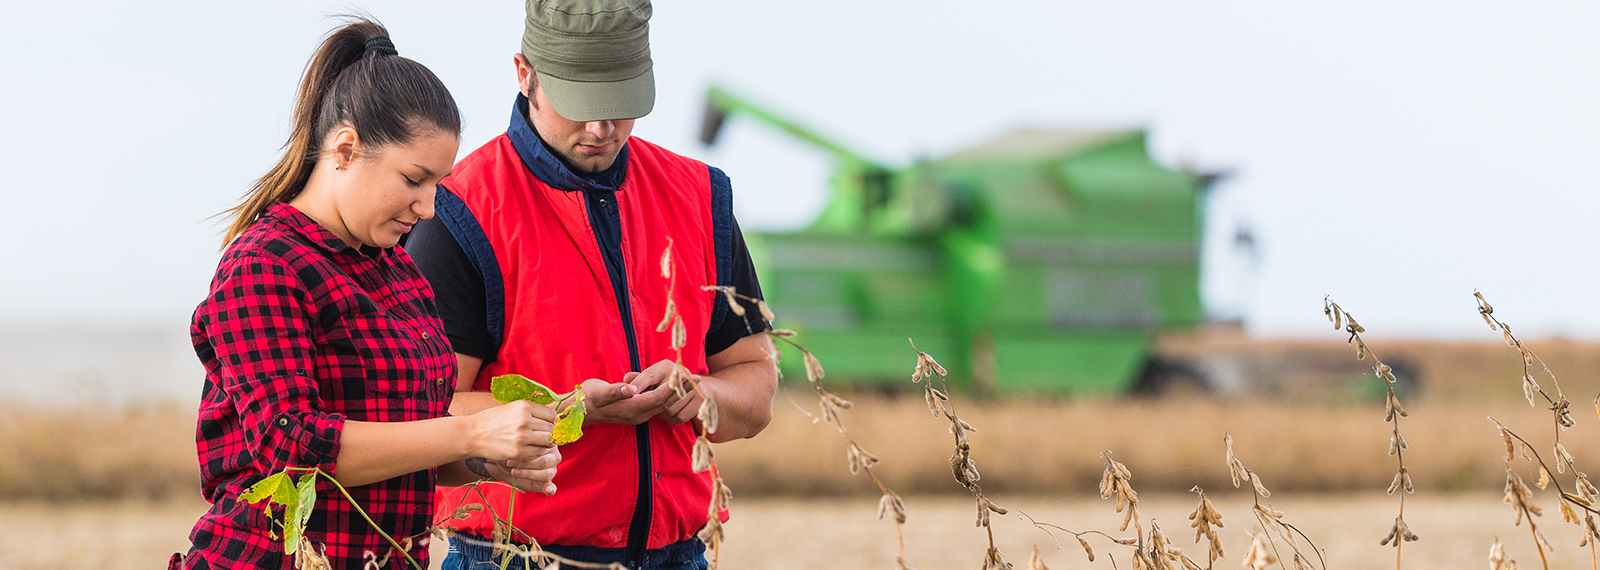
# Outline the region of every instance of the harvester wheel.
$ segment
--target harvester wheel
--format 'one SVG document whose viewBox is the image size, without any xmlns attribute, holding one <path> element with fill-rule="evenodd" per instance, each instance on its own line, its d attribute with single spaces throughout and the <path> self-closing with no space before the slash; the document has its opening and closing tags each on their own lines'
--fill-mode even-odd
<svg viewBox="0 0 1600 570">
<path fill-rule="evenodd" d="M 1205 374 L 1190 362 L 1166 359 L 1152 356 L 1147 361 L 1131 392 L 1136 397 L 1157 397 L 1210 396 L 1215 394 L 1215 388 Z"/>
</svg>

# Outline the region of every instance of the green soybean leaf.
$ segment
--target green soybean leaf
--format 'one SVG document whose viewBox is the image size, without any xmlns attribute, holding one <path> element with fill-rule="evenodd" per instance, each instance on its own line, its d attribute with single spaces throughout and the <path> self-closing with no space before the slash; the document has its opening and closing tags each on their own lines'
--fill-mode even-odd
<svg viewBox="0 0 1600 570">
<path fill-rule="evenodd" d="M 240 500 L 253 504 L 270 498 L 279 504 L 283 504 L 279 499 L 282 495 L 278 494 L 281 487 L 289 487 L 289 477 L 286 472 L 281 472 L 265 478 L 252 486 L 240 496 Z"/>
<path fill-rule="evenodd" d="M 285 554 L 293 555 L 298 546 L 299 540 L 316 504 L 316 472 L 310 472 L 302 476 L 296 486 L 297 505 L 293 509 L 292 517 L 286 513 L 285 522 Z"/>
<path fill-rule="evenodd" d="M 502 404 L 520 400 L 526 400 L 543 405 L 547 405 L 556 401 L 555 393 L 550 389 L 536 382 L 516 374 L 508 374 L 492 378 L 491 391 L 496 400 Z"/>
<path fill-rule="evenodd" d="M 580 392 L 575 395 L 575 401 L 569 406 L 558 414 L 556 423 L 553 429 L 550 441 L 557 445 L 563 445 L 577 440 L 583 436 L 582 428 L 586 412 L 584 401 L 584 395 Z"/>
<path fill-rule="evenodd" d="M 297 508 L 299 500 L 298 494 L 290 476 L 287 472 L 283 472 L 283 481 L 274 493 L 272 497 L 272 502 L 285 506 L 287 510 L 291 511 Z"/>
</svg>

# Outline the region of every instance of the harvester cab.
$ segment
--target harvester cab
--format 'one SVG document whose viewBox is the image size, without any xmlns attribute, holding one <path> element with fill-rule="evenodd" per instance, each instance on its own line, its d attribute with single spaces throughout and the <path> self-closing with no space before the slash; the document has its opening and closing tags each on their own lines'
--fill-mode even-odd
<svg viewBox="0 0 1600 570">
<path fill-rule="evenodd" d="M 1199 255 L 1205 192 L 1214 177 L 1173 170 L 1154 163 L 1147 153 L 1145 131 L 1018 131 L 964 151 L 895 170 L 720 88 L 709 91 L 701 142 L 712 145 L 726 120 L 738 116 L 756 120 L 826 151 L 835 161 L 829 201 L 815 223 L 797 232 L 746 232 L 768 302 L 784 327 L 801 332 L 807 346 L 827 359 L 829 376 L 857 383 L 904 382 L 912 360 L 908 337 L 951 369 L 951 379 L 988 393 L 1048 392 L 1074 394 L 1127 393 L 1153 373 L 1171 373 L 1173 365 L 1154 361 L 1151 347 L 1158 331 L 1197 326 L 1205 319 L 1199 296 Z M 784 354 L 785 376 L 803 374 L 797 354 Z"/>
</svg>

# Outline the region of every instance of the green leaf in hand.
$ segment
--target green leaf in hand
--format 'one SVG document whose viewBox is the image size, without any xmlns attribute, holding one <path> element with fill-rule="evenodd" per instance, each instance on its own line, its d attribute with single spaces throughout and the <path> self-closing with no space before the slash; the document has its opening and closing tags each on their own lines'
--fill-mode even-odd
<svg viewBox="0 0 1600 570">
<path fill-rule="evenodd" d="M 286 512 L 285 523 L 285 554 L 293 555 L 298 546 L 299 541 L 316 503 L 316 472 L 308 472 L 302 476 L 296 486 L 298 503 L 293 510 L 292 519 Z"/>
<path fill-rule="evenodd" d="M 526 400 L 543 405 L 548 405 L 556 401 L 556 395 L 552 390 L 536 382 L 516 374 L 508 374 L 492 378 L 491 391 L 496 400 L 502 404 L 522 400 Z"/>
<path fill-rule="evenodd" d="M 556 394 L 551 389 L 520 375 L 508 374 L 492 378 L 491 391 L 496 400 L 502 404 L 522 400 L 526 400 L 543 405 L 550 405 L 560 400 L 565 401 L 567 397 Z M 561 445 L 575 441 L 582 436 L 582 426 L 586 412 L 581 391 L 576 391 L 569 396 L 577 399 L 572 404 L 558 414 L 556 424 L 552 430 L 551 441 L 557 445 Z"/>
<path fill-rule="evenodd" d="M 565 409 L 558 413 L 556 422 L 553 428 L 550 441 L 557 445 L 563 445 L 577 440 L 583 436 L 582 428 L 586 412 L 584 401 L 584 394 L 580 391 L 575 396 L 575 401 Z"/>
</svg>

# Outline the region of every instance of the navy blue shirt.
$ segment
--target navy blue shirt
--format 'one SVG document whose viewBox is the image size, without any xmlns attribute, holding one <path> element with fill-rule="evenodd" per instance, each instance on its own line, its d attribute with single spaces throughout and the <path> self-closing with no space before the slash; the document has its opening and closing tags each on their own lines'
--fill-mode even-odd
<svg viewBox="0 0 1600 570">
<path fill-rule="evenodd" d="M 496 360 L 499 342 L 487 323 L 488 306 L 484 278 L 459 242 L 438 216 L 418 223 L 402 243 L 435 291 L 438 309 L 455 352 L 482 359 L 485 365 Z M 528 123 L 526 97 L 518 96 L 508 132 L 524 163 L 540 181 L 556 189 L 584 192 L 590 218 L 614 286 L 622 285 L 621 222 L 614 194 L 625 178 L 628 148 L 625 143 L 614 164 L 599 173 L 579 173 L 546 146 Z M 731 210 L 715 223 L 732 230 L 727 256 L 717 256 L 728 261 L 728 270 L 717 273 L 730 276 L 724 286 L 733 286 L 742 295 L 762 299 L 759 282 L 741 232 Z M 755 308 L 747 304 L 744 318 L 722 309 L 704 338 L 707 356 L 723 351 L 741 339 L 771 327 Z M 721 175 L 713 168 L 713 177 Z"/>
</svg>

